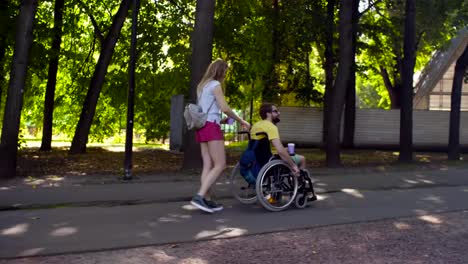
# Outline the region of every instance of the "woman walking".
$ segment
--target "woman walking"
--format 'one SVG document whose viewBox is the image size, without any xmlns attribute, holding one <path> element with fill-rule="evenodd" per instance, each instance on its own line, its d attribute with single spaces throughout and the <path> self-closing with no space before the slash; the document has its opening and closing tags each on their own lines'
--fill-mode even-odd
<svg viewBox="0 0 468 264">
<path fill-rule="evenodd" d="M 226 119 L 221 120 L 221 112 L 240 123 L 243 128 L 250 129 L 250 124 L 235 114 L 227 104 L 224 95 L 221 85 L 225 78 L 228 67 L 228 64 L 223 59 L 215 59 L 208 67 L 202 79 L 197 87 L 198 103 L 202 108 L 204 113 L 208 113 L 207 121 L 204 127 L 196 131 L 196 139 L 199 144 L 200 142 L 203 165 L 200 188 L 196 195 L 191 199 L 191 204 L 204 211 L 210 213 L 220 211 L 224 208 L 211 200 L 210 193 L 210 188 L 226 167 L 226 159 L 224 143 L 224 139 L 221 130 L 220 124 L 226 122 Z"/>
</svg>

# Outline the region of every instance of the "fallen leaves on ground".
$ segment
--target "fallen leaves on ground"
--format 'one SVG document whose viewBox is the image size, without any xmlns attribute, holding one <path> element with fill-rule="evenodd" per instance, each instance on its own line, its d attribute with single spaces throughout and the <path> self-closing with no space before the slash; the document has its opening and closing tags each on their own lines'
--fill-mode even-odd
<svg viewBox="0 0 468 264">
<path fill-rule="evenodd" d="M 109 150 L 103 147 L 88 147 L 85 154 L 68 155 L 68 148 L 63 147 L 61 148 L 55 148 L 51 151 L 47 152 L 40 151 L 36 148 L 29 148 L 21 150 L 18 160 L 18 176 L 29 177 L 39 177 L 55 175 L 61 176 L 86 175 L 123 175 L 124 154 L 126 154 L 122 151 L 115 151 Z M 158 148 L 135 148 L 132 159 L 133 165 L 132 171 L 137 175 L 154 174 L 162 172 L 176 172 L 180 170 L 184 158 L 184 154 L 179 152 L 170 151 Z M 372 167 L 383 170 L 389 166 L 395 166 L 398 158 L 398 153 L 390 151 L 366 150 L 343 150 L 342 157 L 343 166 L 348 167 Z M 415 155 L 415 160 L 418 166 L 423 166 L 427 167 L 444 165 L 447 159 L 445 153 L 419 153 Z M 307 166 L 312 168 L 317 167 L 325 167 L 325 155 L 323 151 L 319 149 L 298 149 L 297 152 L 305 156 L 307 160 Z M 228 167 L 232 167 L 238 161 L 242 150 L 227 148 L 227 159 Z"/>
</svg>

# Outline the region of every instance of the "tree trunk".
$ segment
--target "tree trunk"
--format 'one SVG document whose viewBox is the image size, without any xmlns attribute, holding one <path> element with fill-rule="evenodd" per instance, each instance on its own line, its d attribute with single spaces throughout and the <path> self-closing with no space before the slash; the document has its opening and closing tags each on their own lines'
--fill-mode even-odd
<svg viewBox="0 0 468 264">
<path fill-rule="evenodd" d="M 323 145 L 326 145 L 328 132 L 328 127 L 327 123 L 329 119 L 329 113 L 328 109 L 330 97 L 329 94 L 332 93 L 333 87 L 334 75 L 333 71 L 334 67 L 333 37 L 335 29 L 334 22 L 335 0 L 328 0 L 327 5 L 327 14 L 326 35 L 326 39 L 324 55 L 325 59 L 324 60 L 325 84 L 324 104 L 323 111 L 323 132 L 322 137 Z"/>
<path fill-rule="evenodd" d="M 10 80 L 3 122 L 0 152 L 0 178 L 14 177 L 16 174 L 17 150 L 18 138 L 23 98 L 27 73 L 29 52 L 32 44 L 33 36 L 33 27 L 35 15 L 37 8 L 37 0 L 23 0 L 20 7 L 20 11 L 17 20 L 15 47 L 10 76 Z"/>
<path fill-rule="evenodd" d="M 404 41 L 404 55 L 402 73 L 401 109 L 400 110 L 400 148 L 399 161 L 404 162 L 411 162 L 413 158 L 413 141 L 412 137 L 413 121 L 413 77 L 415 61 L 416 33 L 416 24 L 415 20 L 416 14 L 415 0 L 406 0 L 406 7 Z"/>
<path fill-rule="evenodd" d="M 6 72 L 5 74 L 4 69 L 5 62 L 3 61 L 5 56 L 6 50 L 7 49 L 6 45 L 2 45 L 5 44 L 6 44 L 6 37 L 1 37 L 3 38 L 0 38 L 0 78 L 0 108 L 1 106 L 3 91 L 3 90 L 5 79 Z"/>
<path fill-rule="evenodd" d="M 268 75 L 265 81 L 265 86 L 262 92 L 262 102 L 280 103 L 280 99 L 278 95 L 280 91 L 279 86 L 278 74 L 275 67 L 279 64 L 279 57 L 281 41 L 279 27 L 280 13 L 279 4 L 279 0 L 273 0 L 273 5 L 272 28 L 272 40 L 273 50 L 271 58 L 270 70 Z"/>
<path fill-rule="evenodd" d="M 384 81 L 384 84 L 389 94 L 391 105 L 391 109 L 400 109 L 401 107 L 401 101 L 400 103 L 401 97 L 401 85 L 399 81 L 395 79 L 395 85 L 392 85 L 388 72 L 385 67 L 380 66 L 380 73 Z"/>
<path fill-rule="evenodd" d="M 465 47 L 463 54 L 459 57 L 456 63 L 454 77 L 452 86 L 451 101 L 450 121 L 449 130 L 448 160 L 460 160 L 460 119 L 461 97 L 464 75 L 467 67 L 468 61 L 468 47 Z"/>
<path fill-rule="evenodd" d="M 352 66 L 352 47 L 348 44 L 352 42 L 352 32 L 351 27 L 353 6 L 351 1 L 347 0 L 341 0 L 339 15 L 340 19 L 339 26 L 339 48 L 340 52 L 339 57 L 339 63 L 336 81 L 333 91 L 330 95 L 329 115 L 328 126 L 328 134 L 326 148 L 326 163 L 328 167 L 334 167 L 341 166 L 340 153 L 340 126 L 342 113 L 345 100 L 347 86 L 351 68 Z"/>
<path fill-rule="evenodd" d="M 190 94 L 190 98 L 194 103 L 197 99 L 196 89 L 198 84 L 201 80 L 205 71 L 210 63 L 212 58 L 212 49 L 214 25 L 215 0 L 197 0 L 195 18 L 195 25 L 191 42 L 192 46 L 191 65 Z M 195 142 L 195 132 L 191 129 L 186 135 L 186 146 L 184 152 L 184 158 L 182 166 L 182 169 L 194 169 L 201 168 L 202 164 L 201 159 L 200 145 Z"/>
<path fill-rule="evenodd" d="M 8 46 L 8 42 L 7 44 L 8 38 L 7 39 L 8 33 L 8 27 L 4 27 L 6 26 L 0 28 L 0 108 L 1 106 L 2 98 L 5 79 L 6 74 L 4 71 L 4 65 L 6 64 L 4 61 L 5 56 Z M 9 15 L 8 15 L 10 11 L 9 8 L 9 1 L 7 0 L 3 0 L 5 1 L 0 1 L 0 23 L 5 24 L 9 24 L 13 21 L 10 21 Z"/>
<path fill-rule="evenodd" d="M 252 124 L 253 124 L 253 119 L 254 103 L 254 95 L 255 85 L 255 81 L 252 81 L 251 95 L 250 102 L 249 120 L 249 123 Z"/>
<path fill-rule="evenodd" d="M 126 134 L 125 152 L 124 165 L 124 173 L 123 180 L 130 180 L 132 177 L 132 162 L 133 138 L 134 116 L 134 105 L 135 83 L 135 71 L 137 56 L 137 26 L 138 16 L 140 4 L 139 0 L 133 0 L 132 15 L 132 27 L 131 38 L 130 59 L 128 71 L 129 72 L 128 89 L 127 119 Z"/>
<path fill-rule="evenodd" d="M 353 7 L 352 22 L 352 62 L 346 95 L 346 99 L 344 115 L 344 124 L 343 147 L 346 148 L 352 148 L 354 144 L 355 122 L 356 116 L 356 61 L 355 63 L 357 40 L 358 26 L 359 12 L 358 8 L 359 6 L 359 0 L 353 0 L 352 3 Z"/>
<path fill-rule="evenodd" d="M 51 57 L 49 62 L 48 79 L 46 90 L 44 106 L 43 127 L 43 132 L 42 141 L 40 149 L 42 151 L 47 151 L 51 150 L 52 132 L 52 127 L 56 82 L 59 60 L 60 48 L 62 35 L 63 15 L 64 0 L 55 0 L 53 38 L 51 50 Z"/>
<path fill-rule="evenodd" d="M 85 99 L 80 117 L 70 149 L 70 154 L 84 153 L 86 150 L 86 146 L 90 129 L 95 112 L 101 89 L 104 82 L 107 69 L 113 54 L 115 46 L 119 36 L 122 27 L 127 15 L 132 0 L 122 0 L 119 9 L 114 17 L 110 30 L 102 46 L 101 52 L 95 70 L 91 79 L 89 88 Z"/>
</svg>

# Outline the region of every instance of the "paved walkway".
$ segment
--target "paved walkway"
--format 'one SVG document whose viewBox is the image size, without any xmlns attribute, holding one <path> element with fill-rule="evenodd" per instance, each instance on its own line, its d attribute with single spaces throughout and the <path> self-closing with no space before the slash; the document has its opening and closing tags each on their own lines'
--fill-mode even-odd
<svg viewBox="0 0 468 264">
<path fill-rule="evenodd" d="M 87 177 L 68 179 L 52 186 L 40 185 L 34 188 L 18 181 L 3 182 L 0 188 L 0 245 L 0 258 L 90 251 L 211 239 L 272 232 L 336 224 L 350 223 L 442 212 L 468 210 L 468 167 L 453 167 L 439 167 L 431 169 L 405 168 L 389 169 L 359 169 L 311 170 L 320 199 L 301 211 L 293 209 L 278 213 L 270 213 L 256 205 L 250 206 L 242 205 L 232 199 L 223 180 L 218 181 L 216 195 L 224 204 L 227 209 L 214 215 L 204 214 L 190 206 L 187 202 L 199 186 L 195 174 L 175 174 L 146 176 L 124 184 L 115 178 L 102 176 L 91 178 Z"/>
<path fill-rule="evenodd" d="M 52 179 L 45 183 L 39 182 L 35 185 L 23 183 L 17 179 L 13 181 L 0 182 L 0 210 L 28 208 L 39 208 L 47 206 L 69 205 L 118 204 L 135 204 L 161 202 L 189 201 L 197 189 L 199 184 L 198 174 L 192 173 L 169 173 L 165 175 L 146 175 L 130 181 L 123 181 L 114 176 L 104 176 L 68 177 L 64 179 Z M 348 189 L 369 190 L 380 190 L 414 188 L 434 187 L 439 186 L 457 186 L 468 185 L 468 166 L 447 167 L 443 166 L 434 168 L 389 168 L 322 169 L 324 168 L 311 170 L 312 177 L 318 194 L 338 192 Z M 216 197 L 220 199 L 231 198 L 226 181 L 226 177 L 222 177 L 217 183 L 215 190 Z"/>
</svg>

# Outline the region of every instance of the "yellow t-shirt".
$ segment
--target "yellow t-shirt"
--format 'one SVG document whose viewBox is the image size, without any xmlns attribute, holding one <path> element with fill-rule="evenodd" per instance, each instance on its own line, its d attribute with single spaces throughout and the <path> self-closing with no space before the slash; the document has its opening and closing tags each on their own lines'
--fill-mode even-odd
<svg viewBox="0 0 468 264">
<path fill-rule="evenodd" d="M 265 135 L 261 135 L 257 136 L 256 133 L 260 132 L 264 132 L 267 134 L 270 141 L 274 139 L 279 139 L 279 132 L 277 126 L 275 125 L 271 122 L 267 120 L 261 120 L 254 124 L 251 129 L 250 133 L 251 137 L 251 139 L 258 140 L 262 139 Z"/>
</svg>

